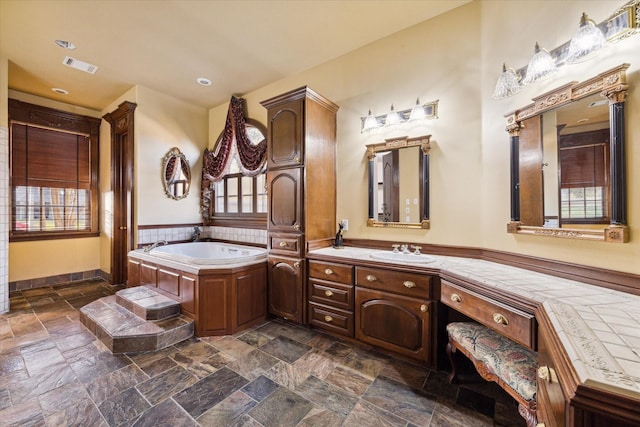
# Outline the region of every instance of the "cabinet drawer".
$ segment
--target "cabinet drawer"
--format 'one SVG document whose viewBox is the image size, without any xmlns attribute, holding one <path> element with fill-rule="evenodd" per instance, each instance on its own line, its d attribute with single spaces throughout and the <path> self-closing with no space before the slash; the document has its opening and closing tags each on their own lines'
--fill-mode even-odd
<svg viewBox="0 0 640 427">
<path fill-rule="evenodd" d="M 299 255 L 301 250 L 302 242 L 302 235 L 284 234 L 269 234 L 270 252 L 284 254 L 294 256 Z"/>
<path fill-rule="evenodd" d="M 342 309 L 351 311 L 353 310 L 354 296 L 354 286 L 324 281 L 311 278 L 309 280 L 309 300 L 315 302 Z"/>
<path fill-rule="evenodd" d="M 429 299 L 432 295 L 431 291 L 432 285 L 432 276 L 413 273 L 409 273 L 373 268 L 356 267 L 356 284 L 363 287 L 414 297 L 426 298 Z"/>
<path fill-rule="evenodd" d="M 353 267 L 339 264 L 314 261 L 309 261 L 309 277 L 319 279 L 351 285 L 353 282 Z"/>
<path fill-rule="evenodd" d="M 353 312 L 338 309 L 315 303 L 309 303 L 309 323 L 314 326 L 325 330 L 345 336 L 352 337 L 354 336 L 354 319 Z"/>
<path fill-rule="evenodd" d="M 535 319 L 533 314 L 529 314 L 507 306 L 484 296 L 479 295 L 443 280 L 441 286 L 441 301 L 452 308 L 512 339 L 530 348 L 535 350 Z"/>
</svg>

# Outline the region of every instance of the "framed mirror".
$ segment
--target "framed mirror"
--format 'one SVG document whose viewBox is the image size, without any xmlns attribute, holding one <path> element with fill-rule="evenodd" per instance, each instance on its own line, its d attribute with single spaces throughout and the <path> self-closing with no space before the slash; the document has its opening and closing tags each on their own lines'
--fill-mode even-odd
<svg viewBox="0 0 640 427">
<path fill-rule="evenodd" d="M 165 192 L 168 197 L 175 200 L 179 200 L 187 197 L 190 188 L 191 180 L 191 170 L 188 161 L 182 152 L 177 147 L 173 147 L 163 158 L 162 169 L 162 181 Z"/>
<path fill-rule="evenodd" d="M 573 82 L 535 98 L 534 103 L 507 115 L 507 130 L 511 136 L 511 221 L 508 225 L 508 232 L 520 234 L 531 234 L 580 239 L 625 242 L 630 238 L 626 221 L 625 136 L 624 104 L 628 87 L 625 74 L 628 64 L 622 65 L 581 83 Z"/>
<path fill-rule="evenodd" d="M 367 150 L 369 181 L 368 219 L 367 225 L 373 227 L 406 228 L 415 228 L 426 229 L 430 228 L 429 215 L 429 163 L 430 135 L 413 138 L 404 137 L 387 139 L 382 143 L 366 145 Z"/>
</svg>

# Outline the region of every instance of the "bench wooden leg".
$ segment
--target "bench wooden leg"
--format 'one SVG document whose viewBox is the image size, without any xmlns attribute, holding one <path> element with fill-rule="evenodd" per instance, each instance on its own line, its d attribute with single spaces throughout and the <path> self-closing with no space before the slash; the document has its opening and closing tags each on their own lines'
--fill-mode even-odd
<svg viewBox="0 0 640 427">
<path fill-rule="evenodd" d="M 518 409 L 520 414 L 525 420 L 527 427 L 535 427 L 538 425 L 537 418 L 536 409 L 528 407 L 526 404 L 519 402 Z"/>
<path fill-rule="evenodd" d="M 449 341 L 448 340 L 446 347 L 446 352 L 450 361 L 451 367 L 451 372 L 448 378 L 449 382 L 449 383 L 453 383 L 455 380 L 457 372 L 456 371 L 456 367 L 453 354 L 456 352 L 456 347 Z"/>
</svg>

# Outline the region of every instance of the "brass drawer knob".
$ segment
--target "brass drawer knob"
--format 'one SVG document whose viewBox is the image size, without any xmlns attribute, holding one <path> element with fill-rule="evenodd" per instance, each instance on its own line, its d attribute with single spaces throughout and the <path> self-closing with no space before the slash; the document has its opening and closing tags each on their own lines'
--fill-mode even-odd
<svg viewBox="0 0 640 427">
<path fill-rule="evenodd" d="M 298 156 L 297 155 L 294 159 L 295 163 L 300 163 L 300 157 Z"/>
<path fill-rule="evenodd" d="M 499 313 L 495 313 L 494 312 L 493 317 L 494 322 L 499 323 L 497 324 L 508 325 L 509 324 L 508 319 L 503 315 Z"/>
<path fill-rule="evenodd" d="M 406 288 L 412 288 L 416 287 L 416 284 L 414 282 L 410 281 L 404 281 L 403 284 Z"/>
<path fill-rule="evenodd" d="M 300 225 L 298 224 L 294 224 L 293 226 L 294 230 L 300 230 Z"/>
<path fill-rule="evenodd" d="M 330 290 L 326 290 L 325 293 L 326 296 L 329 297 L 333 296 L 333 292 Z"/>
<path fill-rule="evenodd" d="M 367 281 L 372 282 L 377 280 L 376 276 L 372 275 L 367 275 L 366 278 Z"/>
<path fill-rule="evenodd" d="M 428 306 L 426 304 L 422 304 L 420 307 L 420 311 L 423 312 L 427 312 L 428 310 Z"/>
<path fill-rule="evenodd" d="M 537 371 L 538 378 L 542 380 L 547 381 L 549 380 L 549 368 L 546 366 L 540 366 Z"/>
<path fill-rule="evenodd" d="M 461 297 L 457 294 L 453 293 L 450 297 L 451 301 L 458 303 L 460 303 L 462 301 Z"/>
<path fill-rule="evenodd" d="M 335 272 L 329 268 L 328 268 L 324 270 L 325 274 L 330 275 L 331 275 Z"/>
<path fill-rule="evenodd" d="M 300 268 L 301 263 L 299 262 L 301 261 L 298 261 L 294 262 L 293 266 L 296 268 Z"/>
<path fill-rule="evenodd" d="M 280 247 L 286 247 L 287 245 L 288 244 L 284 241 L 281 241 L 279 244 Z"/>
<path fill-rule="evenodd" d="M 333 322 L 333 318 L 332 316 L 326 315 L 324 318 L 324 320 L 328 323 L 329 323 Z"/>
</svg>

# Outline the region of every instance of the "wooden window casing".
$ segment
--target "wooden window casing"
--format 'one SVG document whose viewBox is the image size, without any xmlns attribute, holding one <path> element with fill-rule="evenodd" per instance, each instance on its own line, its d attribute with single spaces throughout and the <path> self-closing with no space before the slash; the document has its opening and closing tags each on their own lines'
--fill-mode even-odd
<svg viewBox="0 0 640 427">
<path fill-rule="evenodd" d="M 99 189 L 98 184 L 99 150 L 99 133 L 100 119 L 65 112 L 9 99 L 10 144 L 11 212 L 10 241 L 40 240 L 66 238 L 99 236 Z"/>
</svg>

